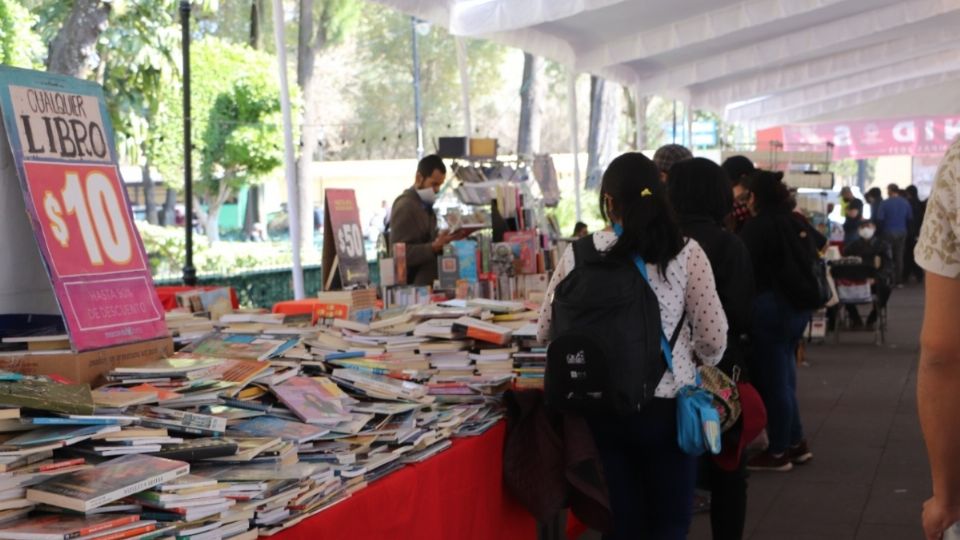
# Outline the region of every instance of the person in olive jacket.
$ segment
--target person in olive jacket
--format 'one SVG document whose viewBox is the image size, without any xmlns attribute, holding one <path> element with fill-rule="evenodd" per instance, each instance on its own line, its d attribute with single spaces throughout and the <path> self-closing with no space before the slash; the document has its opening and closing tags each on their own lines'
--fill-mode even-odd
<svg viewBox="0 0 960 540">
<path fill-rule="evenodd" d="M 389 225 L 389 242 L 391 246 L 401 242 L 406 245 L 407 282 L 414 285 L 432 285 L 438 275 L 436 256 L 442 253 L 444 246 L 452 241 L 464 238 L 467 234 L 452 234 L 446 231 L 437 231 L 437 218 L 433 208 L 436 196 L 446 179 L 446 166 L 438 155 L 428 155 L 418 162 L 414 185 L 403 192 L 393 203 Z"/>
</svg>

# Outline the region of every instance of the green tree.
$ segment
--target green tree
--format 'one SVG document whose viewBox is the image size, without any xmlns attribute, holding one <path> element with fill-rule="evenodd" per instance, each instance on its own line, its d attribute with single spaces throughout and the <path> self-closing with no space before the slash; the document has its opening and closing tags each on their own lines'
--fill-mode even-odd
<svg viewBox="0 0 960 540">
<path fill-rule="evenodd" d="M 178 1 L 174 0 L 128 0 L 113 10 L 108 27 L 99 40 L 98 51 L 101 61 L 104 87 L 108 106 L 117 136 L 118 151 L 121 161 L 140 166 L 142 173 L 147 222 L 156 224 L 158 219 L 154 193 L 154 179 L 151 172 L 157 139 L 150 135 L 155 126 L 164 87 L 175 83 L 179 76 L 180 33 L 177 18 Z"/>
<path fill-rule="evenodd" d="M 207 234 L 211 241 L 219 240 L 218 218 L 221 206 L 242 187 L 257 184 L 282 162 L 282 146 L 279 97 L 274 57 L 244 45 L 234 44 L 207 36 L 194 44 L 191 50 L 192 72 L 199 74 L 192 81 L 192 114 L 196 155 L 200 158 L 195 175 L 195 194 L 199 218 L 206 224 Z M 158 130 L 153 131 L 156 165 L 169 182 L 179 180 L 183 162 L 181 88 L 179 84 L 164 86 L 161 100 L 165 104 L 157 113 Z"/>
<path fill-rule="evenodd" d="M 22 5 L 16 0 L 0 0 L 0 64 L 3 64 L 26 68 L 37 68 L 42 65 L 43 45 L 38 35 L 31 30 L 37 19 Z"/>
</svg>

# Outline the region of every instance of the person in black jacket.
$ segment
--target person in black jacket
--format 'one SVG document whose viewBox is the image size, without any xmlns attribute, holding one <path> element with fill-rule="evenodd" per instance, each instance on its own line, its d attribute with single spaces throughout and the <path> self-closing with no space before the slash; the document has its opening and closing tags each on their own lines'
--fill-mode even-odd
<svg viewBox="0 0 960 540">
<path fill-rule="evenodd" d="M 750 254 L 740 238 L 725 229 L 723 223 L 733 210 L 733 196 L 731 184 L 723 169 L 709 159 L 695 158 L 676 163 L 669 171 L 667 186 L 671 203 L 677 213 L 684 235 L 698 242 L 705 251 L 713 270 L 718 294 L 728 321 L 727 349 L 718 367 L 731 377 L 738 376 L 744 381 L 746 372 L 744 338 L 751 326 L 754 295 L 754 280 Z M 733 471 L 724 470 L 708 457 L 703 460 L 703 478 L 711 492 L 711 525 L 713 540 L 740 540 L 743 536 L 746 513 L 747 487 L 745 462 Z M 730 431 L 743 429 L 739 422 Z"/>
<path fill-rule="evenodd" d="M 759 171 L 749 180 L 750 206 L 754 216 L 744 227 L 740 235 L 751 255 L 757 293 L 751 337 L 753 353 L 750 369 L 752 380 L 763 400 L 768 414 L 767 428 L 770 444 L 766 452 L 757 456 L 748 463 L 748 468 L 755 470 L 788 471 L 795 465 L 806 463 L 813 457 L 804 438 L 796 389 L 796 350 L 810 317 L 810 312 L 796 308 L 789 298 L 795 297 L 792 280 L 784 276 L 797 276 L 797 269 L 784 266 L 795 262 L 787 251 L 788 242 L 798 242 L 797 231 L 804 230 L 792 212 L 794 203 L 787 187 L 782 181 L 783 173 Z"/>
</svg>

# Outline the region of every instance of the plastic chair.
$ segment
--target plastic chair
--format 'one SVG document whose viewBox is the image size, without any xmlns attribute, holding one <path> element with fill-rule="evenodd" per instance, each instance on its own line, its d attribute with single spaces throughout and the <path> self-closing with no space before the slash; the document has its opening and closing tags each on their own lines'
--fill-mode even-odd
<svg viewBox="0 0 960 540">
<path fill-rule="evenodd" d="M 839 303 L 834 328 L 834 341 L 839 345 L 841 332 L 847 327 L 850 321 L 846 306 L 851 306 L 858 311 L 861 306 L 869 306 L 877 315 L 874 331 L 876 345 L 883 345 L 885 341 L 887 322 L 887 314 L 886 307 L 882 306 L 876 293 L 872 292 L 872 285 L 879 278 L 877 268 L 858 262 L 850 262 L 843 260 L 830 264 L 830 273 L 836 283 Z"/>
</svg>

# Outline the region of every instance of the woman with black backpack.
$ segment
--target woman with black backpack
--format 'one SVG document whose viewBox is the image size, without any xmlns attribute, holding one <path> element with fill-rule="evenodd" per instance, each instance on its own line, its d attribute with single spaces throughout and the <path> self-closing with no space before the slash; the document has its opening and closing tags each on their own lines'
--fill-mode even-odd
<svg viewBox="0 0 960 540">
<path fill-rule="evenodd" d="M 600 193 L 600 212 L 612 224 L 613 232 L 601 231 L 578 241 L 586 243 L 567 250 L 553 276 L 539 320 L 538 337 L 545 342 L 558 332 L 552 325 L 552 304 L 568 276 L 588 274 L 574 272 L 579 255 L 586 248 L 630 276 L 644 268 L 658 305 L 653 308 L 659 319 L 659 336 L 645 336 L 650 339 L 676 335 L 672 349 L 673 371 L 662 372 L 651 398 L 635 412 L 622 414 L 597 410 L 586 415 L 603 463 L 613 514 L 613 530 L 604 539 L 653 538 L 667 540 L 686 539 L 691 519 L 697 459 L 681 451 L 678 440 L 676 395 L 681 387 L 696 384 L 695 357 L 712 366 L 720 362 L 726 346 L 727 324 L 717 293 L 709 260 L 697 242 L 684 239 L 659 178 L 660 172 L 651 160 L 639 153 L 626 153 L 613 160 L 603 175 Z M 648 331 L 638 321 L 633 334 Z M 650 361 L 666 364 L 661 355 Z M 609 284 L 596 283 L 601 290 Z M 611 365 L 622 359 L 610 359 Z"/>
<path fill-rule="evenodd" d="M 738 382 L 748 382 L 744 338 L 751 326 L 754 297 L 754 279 L 750 255 L 740 238 L 725 229 L 724 224 L 733 209 L 733 195 L 730 181 L 722 168 L 712 161 L 704 158 L 695 158 L 676 163 L 670 170 L 667 185 L 670 200 L 678 216 L 683 233 L 700 244 L 708 257 L 715 277 L 717 291 L 728 322 L 727 347 L 723 359 L 718 366 L 723 372 Z M 722 461 L 706 456 L 701 467 L 701 485 L 711 491 L 711 526 L 713 540 L 740 540 L 743 536 L 747 504 L 747 477 L 744 458 L 739 454 L 740 447 L 737 443 L 744 428 L 742 419 L 724 434 L 723 451 L 729 458 Z"/>
<path fill-rule="evenodd" d="M 816 247 L 809 231 L 792 216 L 793 200 L 780 172 L 759 171 L 747 182 L 750 193 L 749 205 L 754 216 L 741 231 L 741 236 L 751 255 L 757 291 L 751 336 L 753 350 L 750 366 L 752 381 L 760 393 L 767 411 L 769 446 L 766 451 L 750 460 L 747 467 L 752 470 L 789 471 L 796 465 L 804 464 L 813 457 L 804 438 L 797 395 L 796 368 L 796 350 L 810 319 L 812 306 L 819 303 L 817 285 L 811 263 L 816 259 Z"/>
</svg>

